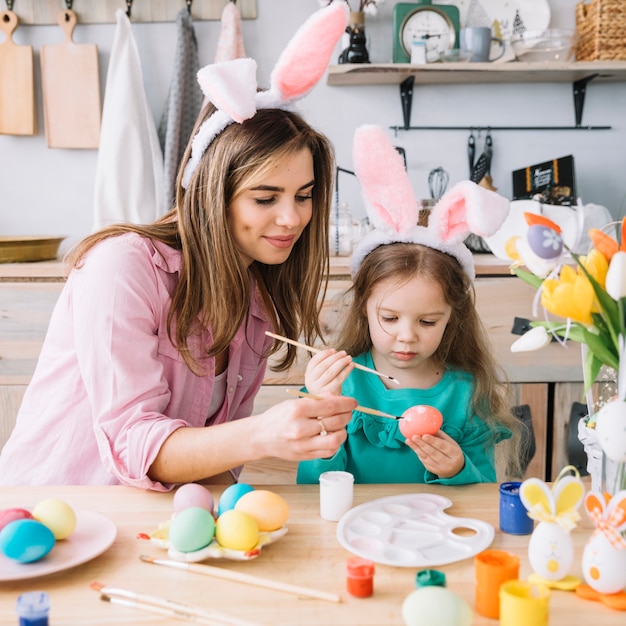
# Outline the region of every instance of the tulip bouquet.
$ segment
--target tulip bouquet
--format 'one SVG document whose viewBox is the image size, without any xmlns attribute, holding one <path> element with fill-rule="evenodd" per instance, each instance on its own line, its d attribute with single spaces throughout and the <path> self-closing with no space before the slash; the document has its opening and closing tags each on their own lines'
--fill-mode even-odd
<svg viewBox="0 0 626 626">
<path fill-rule="evenodd" d="M 626 487 L 626 217 L 620 224 L 619 241 L 600 229 L 592 229 L 588 232 L 593 246 L 586 255 L 575 254 L 563 243 L 560 226 L 543 216 L 527 213 L 525 217 L 529 227 L 525 237 L 513 237 L 507 244 L 507 253 L 514 262 L 512 270 L 523 280 L 536 288 L 545 314 L 545 320 L 531 322 L 532 329 L 511 346 L 512 351 L 536 350 L 550 343 L 555 336 L 562 344 L 568 339 L 581 344 L 584 356 L 583 378 L 587 395 L 604 365 L 617 373 L 617 394 L 599 408 L 588 401 L 589 410 L 600 409 L 592 415 L 586 425 L 595 427 L 598 441 L 605 455 L 618 464 L 617 479 L 618 489 Z M 573 262 L 564 262 L 568 252 Z M 560 320 L 548 319 L 550 314 L 557 316 Z"/>
</svg>

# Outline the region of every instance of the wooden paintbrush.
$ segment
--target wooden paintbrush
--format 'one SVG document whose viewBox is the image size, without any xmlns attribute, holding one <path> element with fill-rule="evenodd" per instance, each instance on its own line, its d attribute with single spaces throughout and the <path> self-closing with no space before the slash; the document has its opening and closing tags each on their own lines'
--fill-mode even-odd
<svg viewBox="0 0 626 626">
<path fill-rule="evenodd" d="M 378 410 L 365 407 L 359 405 L 355 409 L 365 413 L 377 416 L 398 420 L 403 419 L 402 416 L 395 416 L 391 414 L 383 412 Z M 319 396 L 298 390 L 290 389 L 285 390 L 288 394 L 295 395 L 301 397 L 305 397 L 317 400 L 323 399 L 322 396 Z"/>
<path fill-rule="evenodd" d="M 318 353 L 323 350 L 316 348 L 268 331 L 264 334 L 273 338 L 307 350 L 313 353 Z M 401 383 L 397 379 L 393 377 L 373 369 L 357 363 L 354 363 L 355 368 L 378 376 L 389 380 L 398 385 Z"/>
</svg>

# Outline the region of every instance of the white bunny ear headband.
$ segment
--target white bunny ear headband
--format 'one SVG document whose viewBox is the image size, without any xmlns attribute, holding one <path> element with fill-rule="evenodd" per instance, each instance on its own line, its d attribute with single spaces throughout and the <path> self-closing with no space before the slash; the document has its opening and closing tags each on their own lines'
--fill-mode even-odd
<svg viewBox="0 0 626 626">
<path fill-rule="evenodd" d="M 192 142 L 191 156 L 185 167 L 182 180 L 183 188 L 187 187 L 206 149 L 216 136 L 232 123 L 241 123 L 253 117 L 258 110 L 272 108 L 295 110 L 294 103 L 306 95 L 319 81 L 324 74 L 335 46 L 345 31 L 349 16 L 348 5 L 343 2 L 333 2 L 312 15 L 297 31 L 281 55 L 270 76 L 270 90 L 257 92 L 256 62 L 251 58 L 236 59 L 206 66 L 197 73 L 198 81 L 204 94 L 217 109 L 200 127 Z"/>
<path fill-rule="evenodd" d="M 472 252 L 462 243 L 470 233 L 486 237 L 497 231 L 507 216 L 509 209 L 509 200 L 470 181 L 459 182 L 440 199 L 430 213 L 428 227 L 418 226 L 419 209 L 402 159 L 380 127 L 373 125 L 364 125 L 357 129 L 354 137 L 353 158 L 355 173 L 361 185 L 368 215 L 374 227 L 355 247 L 351 261 L 351 275 L 356 274 L 365 257 L 377 247 L 393 243 L 412 243 L 424 245 L 455 257 L 468 275 L 473 281 L 475 273 Z"/>
</svg>

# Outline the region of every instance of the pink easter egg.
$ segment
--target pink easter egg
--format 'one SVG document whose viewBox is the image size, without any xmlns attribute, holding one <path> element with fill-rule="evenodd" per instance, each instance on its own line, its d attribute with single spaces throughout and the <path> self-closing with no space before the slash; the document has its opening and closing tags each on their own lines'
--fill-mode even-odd
<svg viewBox="0 0 626 626">
<path fill-rule="evenodd" d="M 443 420 L 441 412 L 432 406 L 426 405 L 416 405 L 406 410 L 403 414 L 400 420 L 399 425 L 400 432 L 408 438 L 418 435 L 430 434 L 434 435 L 440 430 Z"/>
<path fill-rule="evenodd" d="M 196 483 L 189 483 L 180 486 L 174 495 L 173 501 L 175 513 L 188 508 L 195 507 L 203 508 L 213 514 L 214 500 L 212 494 L 206 487 Z"/>
<path fill-rule="evenodd" d="M 11 509 L 0 510 L 0 530 L 12 521 L 24 519 L 31 519 L 33 518 L 32 514 L 28 510 L 21 508 L 9 508 Z"/>
</svg>

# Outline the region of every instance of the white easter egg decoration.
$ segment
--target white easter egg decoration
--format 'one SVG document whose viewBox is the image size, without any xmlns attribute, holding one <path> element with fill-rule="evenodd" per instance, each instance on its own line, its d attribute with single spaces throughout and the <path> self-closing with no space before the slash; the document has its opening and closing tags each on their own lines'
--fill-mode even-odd
<svg viewBox="0 0 626 626">
<path fill-rule="evenodd" d="M 582 561 L 583 576 L 587 584 L 598 593 L 605 594 L 613 594 L 622 591 L 626 585 L 626 550 L 618 550 L 611 545 L 604 533 L 595 533 L 587 543 L 584 549 Z"/>
<path fill-rule="evenodd" d="M 618 400 L 613 400 L 603 406 L 597 414 L 596 421 L 596 430 L 597 438 L 601 448 L 608 458 L 616 462 L 626 462 L 626 402 Z"/>
<path fill-rule="evenodd" d="M 558 581 L 569 575 L 572 568 L 574 557 L 573 543 L 570 535 L 558 523 L 542 522 L 534 530 L 529 541 L 528 552 L 529 561 L 535 573 L 547 580 Z"/>
<path fill-rule="evenodd" d="M 402 606 L 402 616 L 406 626 L 470 626 L 473 618 L 473 612 L 470 606 L 463 598 L 443 587 L 437 586 L 425 586 L 417 589 L 406 597 Z"/>
</svg>

